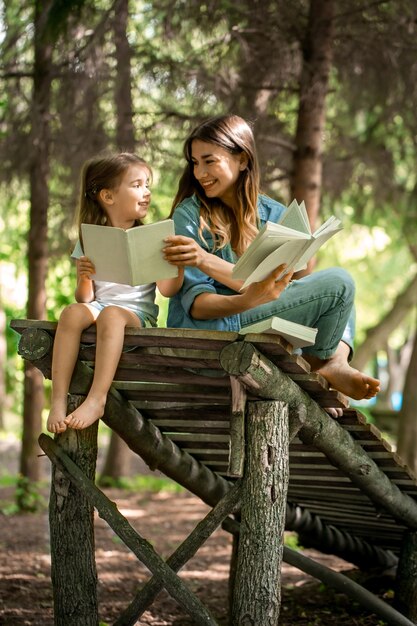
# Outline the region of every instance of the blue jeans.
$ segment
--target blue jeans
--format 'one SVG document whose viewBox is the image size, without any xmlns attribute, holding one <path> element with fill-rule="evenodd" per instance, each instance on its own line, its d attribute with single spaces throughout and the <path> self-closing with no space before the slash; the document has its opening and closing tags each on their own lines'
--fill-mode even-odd
<svg viewBox="0 0 417 626">
<path fill-rule="evenodd" d="M 303 348 L 302 353 L 313 355 L 321 359 L 327 359 L 334 353 L 341 339 L 353 349 L 354 321 L 354 312 L 353 308 L 355 287 L 352 277 L 342 268 L 333 268 L 313 273 L 300 279 L 292 281 L 277 300 L 254 308 L 240 314 L 241 327 L 244 327 L 259 321 L 275 316 L 318 329 L 315 345 Z"/>
</svg>

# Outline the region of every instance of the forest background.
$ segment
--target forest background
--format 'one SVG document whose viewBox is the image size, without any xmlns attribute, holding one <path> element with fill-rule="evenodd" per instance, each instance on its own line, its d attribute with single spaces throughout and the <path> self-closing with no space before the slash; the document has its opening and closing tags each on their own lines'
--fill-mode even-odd
<svg viewBox="0 0 417 626">
<path fill-rule="evenodd" d="M 416 470 L 417 392 L 417 172 L 417 7 L 414 0 L 206 0 L 93 0 L 10 0 L 0 3 L 1 92 L 0 111 L 0 429 L 5 433 L 17 422 L 21 436 L 20 473 L 27 482 L 39 480 L 38 435 L 44 425 L 49 390 L 40 373 L 17 357 L 17 337 L 9 327 L 10 318 L 57 319 L 63 306 L 74 300 L 75 272 L 69 256 L 76 239 L 73 218 L 77 200 L 79 168 L 85 159 L 106 148 L 134 150 L 152 164 L 154 176 L 150 222 L 167 217 L 183 165 L 182 144 L 190 128 L 207 116 L 233 111 L 252 122 L 261 161 L 263 191 L 286 204 L 294 197 L 305 201 L 313 227 L 332 214 L 342 219 L 345 229 L 320 252 L 315 268 L 340 265 L 351 271 L 357 286 L 357 346 L 354 364 L 381 377 L 383 387 L 375 405 L 361 407 L 372 420 L 377 413 L 394 411 L 399 451 L 410 467 Z M 126 453 L 122 443 L 113 436 L 104 473 L 115 478 L 126 473 Z M 164 324 L 167 303 L 160 298 L 160 325 Z"/>
</svg>

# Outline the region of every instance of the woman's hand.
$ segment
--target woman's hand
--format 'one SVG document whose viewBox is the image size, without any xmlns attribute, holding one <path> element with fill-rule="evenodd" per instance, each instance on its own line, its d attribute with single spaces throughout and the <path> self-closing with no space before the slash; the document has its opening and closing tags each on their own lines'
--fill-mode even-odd
<svg viewBox="0 0 417 626">
<path fill-rule="evenodd" d="M 251 308 L 276 300 L 280 296 L 291 280 L 294 272 L 290 271 L 280 278 L 281 274 L 286 270 L 287 265 L 283 264 L 279 266 L 262 281 L 253 283 L 246 288 L 244 292 L 245 299 L 247 298 Z"/>
<path fill-rule="evenodd" d="M 190 266 L 200 268 L 208 254 L 193 238 L 180 235 L 174 235 L 168 237 L 164 240 L 167 245 L 163 249 L 164 258 L 170 263 L 179 267 Z"/>
</svg>

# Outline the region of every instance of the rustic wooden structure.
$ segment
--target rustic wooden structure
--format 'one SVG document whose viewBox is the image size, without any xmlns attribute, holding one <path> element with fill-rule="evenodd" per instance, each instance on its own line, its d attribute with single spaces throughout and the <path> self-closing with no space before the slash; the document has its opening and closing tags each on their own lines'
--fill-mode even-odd
<svg viewBox="0 0 417 626">
<path fill-rule="evenodd" d="M 281 558 L 350 594 L 389 623 L 404 626 L 417 622 L 415 563 L 414 545 L 417 527 L 417 481 L 377 431 L 357 411 L 346 408 L 345 398 L 331 389 L 320 376 L 310 373 L 308 364 L 281 338 L 264 335 L 239 336 L 235 333 L 163 329 L 128 329 L 123 352 L 103 418 L 153 470 L 157 468 L 214 507 L 165 564 L 151 547 L 94 485 L 96 425 L 84 431 L 67 431 L 54 439 L 42 434 L 39 443 L 54 463 L 50 512 L 53 584 L 54 582 L 56 624 L 97 624 L 98 617 L 92 522 L 93 505 L 155 576 L 133 599 L 115 624 L 133 624 L 163 586 L 199 624 L 215 624 L 214 618 L 175 574 L 219 524 L 236 535 L 237 559 L 234 565 L 233 624 L 255 623 L 259 626 L 277 624 L 280 600 L 279 584 Z M 361 566 L 395 567 L 399 557 L 398 612 L 342 576 L 333 573 L 281 545 L 284 526 L 299 533 L 303 545 L 334 553 Z M 14 320 L 11 326 L 20 334 L 19 353 L 49 377 L 55 323 Z M 95 329 L 84 332 L 70 391 L 70 402 L 80 402 L 91 385 L 95 350 Z M 71 563 L 74 542 L 84 542 L 85 563 Z M 335 421 L 322 408 L 344 406 L 343 416 Z M 84 604 L 85 588 L 89 597 Z"/>
</svg>

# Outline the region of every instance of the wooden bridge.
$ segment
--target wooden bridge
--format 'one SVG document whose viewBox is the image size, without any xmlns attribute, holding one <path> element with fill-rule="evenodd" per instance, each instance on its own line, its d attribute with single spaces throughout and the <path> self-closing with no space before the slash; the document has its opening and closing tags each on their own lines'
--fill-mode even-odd
<svg viewBox="0 0 417 626">
<path fill-rule="evenodd" d="M 390 624 L 407 625 L 417 623 L 416 542 L 417 518 L 417 481 L 374 427 L 357 411 L 347 408 L 344 396 L 329 388 L 323 377 L 310 373 L 308 364 L 280 337 L 260 334 L 240 336 L 236 333 L 171 329 L 127 329 L 122 355 L 103 418 L 152 469 L 158 469 L 214 508 L 165 563 L 94 485 L 97 423 L 84 431 L 68 430 L 54 439 L 41 434 L 39 442 L 54 464 L 50 506 L 52 565 L 56 624 L 98 624 L 92 513 L 93 505 L 155 577 L 134 597 L 115 624 L 134 624 L 163 586 L 185 609 L 197 624 L 216 624 L 213 617 L 176 574 L 219 524 L 234 534 L 235 556 L 231 565 L 232 595 L 231 624 L 277 625 L 280 605 L 280 570 L 281 558 L 351 595 Z M 302 545 L 335 554 L 362 567 L 397 568 L 396 610 L 343 576 L 330 571 L 282 545 L 284 528 L 298 532 Z M 11 325 L 21 335 L 18 352 L 50 378 L 52 348 L 56 323 L 15 319 Z M 79 356 L 71 384 L 69 404 L 72 409 L 82 401 L 91 385 L 95 353 L 95 328 L 83 333 Z M 85 546 L 83 562 L 74 562 L 73 541 Z M 324 411 L 326 407 L 344 407 L 343 416 L 334 420 Z"/>
</svg>

